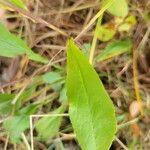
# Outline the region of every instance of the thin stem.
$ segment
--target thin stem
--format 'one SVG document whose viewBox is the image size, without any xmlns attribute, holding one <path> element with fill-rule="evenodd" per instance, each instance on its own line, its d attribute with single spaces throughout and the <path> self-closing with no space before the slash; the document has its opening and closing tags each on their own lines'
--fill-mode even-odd
<svg viewBox="0 0 150 150">
<path fill-rule="evenodd" d="M 142 105 L 142 101 L 140 93 L 139 81 L 138 76 L 138 71 L 137 67 L 138 69 L 137 62 L 137 50 L 136 52 L 134 47 L 133 50 L 133 83 L 134 85 L 135 95 L 139 105 L 141 115 L 142 115 L 143 117 L 144 113 Z"/>
<path fill-rule="evenodd" d="M 74 7 L 71 7 L 71 8 L 66 8 L 66 9 L 60 11 L 60 12 L 56 11 L 46 14 L 46 15 L 49 15 L 49 14 L 58 14 L 58 13 L 70 13 L 70 12 L 78 11 L 89 8 L 97 6 L 99 3 L 98 2 L 95 2 L 95 3 L 92 2 L 92 3 L 87 3 L 87 4 L 82 5 L 78 7 L 75 7 L 75 8 Z M 45 14 L 44 15 L 45 15 Z"/>
<path fill-rule="evenodd" d="M 32 115 L 32 117 L 66 117 L 70 115 L 66 113 L 64 114 L 50 114 L 36 115 Z"/>
<path fill-rule="evenodd" d="M 138 72 L 138 61 L 137 63 L 138 56 L 139 46 L 140 40 L 139 33 L 142 29 L 143 28 L 139 25 L 136 30 L 134 37 L 134 45 L 132 51 L 133 56 L 132 60 L 133 66 L 133 81 L 135 93 L 136 99 L 138 102 L 141 114 L 143 117 L 144 113 L 143 108 L 141 95 L 140 94 L 140 89 L 138 75 L 139 77 Z"/>
<path fill-rule="evenodd" d="M 27 150 L 31 150 L 30 146 L 27 139 L 26 138 L 23 132 L 21 135 L 25 145 L 26 145 Z"/>
<path fill-rule="evenodd" d="M 89 29 L 100 16 L 111 6 L 114 1 L 115 0 L 110 0 L 110 2 L 109 2 L 96 14 L 87 25 L 80 33 L 74 40 L 76 41 L 80 38 L 81 38 L 82 35 Z"/>
<path fill-rule="evenodd" d="M 24 91 L 26 87 L 26 84 L 20 91 L 17 95 L 12 101 L 12 105 L 15 105 L 17 101 L 21 95 Z"/>
<path fill-rule="evenodd" d="M 89 61 L 91 65 L 93 64 L 94 54 L 96 48 L 97 40 L 97 36 L 98 28 L 101 24 L 101 19 L 102 21 L 103 13 L 98 19 L 95 30 L 93 39 L 91 48 L 90 52 Z"/>
<path fill-rule="evenodd" d="M 125 149 L 123 150 L 130 150 L 121 142 L 123 141 L 120 141 L 116 136 L 115 139 L 122 147 L 123 148 Z"/>
<path fill-rule="evenodd" d="M 7 148 L 9 140 L 9 135 L 7 135 L 6 140 L 4 147 L 4 150 L 7 150 Z"/>
<path fill-rule="evenodd" d="M 0 3 L 3 5 L 7 6 L 12 9 L 25 16 L 33 21 L 37 23 L 40 23 L 48 27 L 61 34 L 68 37 L 68 34 L 62 30 L 51 24 L 41 18 L 38 17 L 31 14 L 30 12 L 23 9 L 19 8 L 18 7 L 7 2 L 2 0 L 0 0 Z"/>
<path fill-rule="evenodd" d="M 135 118 L 135 119 L 129 121 L 125 123 L 119 125 L 118 128 L 119 129 L 121 129 L 125 127 L 135 123 L 139 121 L 139 118 Z"/>
<path fill-rule="evenodd" d="M 33 129 L 32 116 L 30 116 L 30 132 L 31 144 L 31 150 L 34 150 L 34 146 L 33 133 Z"/>
</svg>

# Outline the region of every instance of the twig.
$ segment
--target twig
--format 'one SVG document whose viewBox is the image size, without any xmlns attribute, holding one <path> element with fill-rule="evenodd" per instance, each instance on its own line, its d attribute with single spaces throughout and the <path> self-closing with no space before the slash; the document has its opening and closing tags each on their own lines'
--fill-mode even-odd
<svg viewBox="0 0 150 150">
<path fill-rule="evenodd" d="M 123 150 L 130 150 L 121 142 L 123 141 L 120 141 L 116 136 L 115 139 L 122 147 L 123 148 L 125 149 Z"/>
<path fill-rule="evenodd" d="M 87 25 L 80 33 L 74 40 L 76 41 L 80 38 L 81 38 L 82 35 L 89 29 L 100 16 L 111 6 L 114 1 L 115 0 L 112 0 L 104 6 L 91 20 Z"/>
<path fill-rule="evenodd" d="M 32 116 L 28 117 L 30 118 L 30 132 L 31 144 L 31 150 L 34 150 L 34 146 L 33 133 L 33 129 Z"/>
<path fill-rule="evenodd" d="M 66 113 L 63 114 L 50 114 L 36 115 L 32 115 L 30 116 L 36 118 L 43 117 L 66 117 L 70 115 Z"/>
<path fill-rule="evenodd" d="M 44 69 L 48 69 L 48 67 L 52 65 L 52 62 L 58 54 L 62 52 L 63 49 L 60 50 L 60 51 L 53 56 L 49 62 L 49 63 L 44 66 L 43 66 L 37 70 L 32 74 L 30 78 L 25 84 L 18 94 L 17 95 L 12 101 L 12 105 L 15 105 L 17 101 L 21 95 L 27 87 L 31 82 L 33 77 L 38 73 Z"/>
<path fill-rule="evenodd" d="M 31 150 L 34 150 L 34 146 L 33 133 L 33 124 L 32 119 L 35 118 L 39 117 L 37 118 L 42 117 L 61 117 L 65 116 L 65 117 L 70 115 L 66 113 L 64 114 L 50 114 L 36 115 L 30 115 L 30 130 L 31 144 Z"/>
<path fill-rule="evenodd" d="M 73 134 L 68 134 L 60 133 L 61 137 L 59 138 L 54 139 L 54 141 L 63 140 L 71 140 L 76 138 L 76 135 L 72 133 Z"/>
<path fill-rule="evenodd" d="M 139 118 L 135 118 L 135 119 L 129 121 L 125 123 L 118 125 L 118 130 L 130 125 L 135 123 L 139 121 Z"/>
<path fill-rule="evenodd" d="M 78 11 L 89 8 L 98 6 L 99 4 L 99 2 L 95 2 L 94 4 L 93 2 L 91 3 L 84 4 L 75 8 L 74 7 L 68 8 L 65 9 L 58 12 L 58 11 L 51 12 L 45 15 L 53 14 L 64 13 L 68 13 L 76 11 Z"/>
<path fill-rule="evenodd" d="M 20 91 L 17 95 L 12 101 L 11 104 L 14 105 L 15 105 L 17 101 L 26 88 L 28 83 L 28 81 L 25 85 Z"/>
<path fill-rule="evenodd" d="M 143 50 L 146 44 L 147 41 L 148 43 L 148 38 L 150 34 L 150 27 L 148 25 L 148 28 L 145 34 L 138 47 L 138 48 L 140 51 Z M 150 23 L 149 24 L 150 26 Z"/>
<path fill-rule="evenodd" d="M 139 35 L 139 31 L 140 32 L 142 27 L 139 25 L 136 30 L 134 37 L 134 44 L 132 53 L 133 55 L 133 59 L 132 57 L 133 63 L 133 81 L 135 93 L 136 98 L 139 104 L 140 111 L 142 116 L 144 115 L 142 104 L 142 100 L 141 98 L 139 85 L 138 76 L 138 71 L 137 67 L 138 69 L 137 62 L 137 57 L 138 55 L 137 56 L 138 52 L 137 54 L 139 46 L 140 41 L 139 43 L 140 37 L 137 35 Z"/>
<path fill-rule="evenodd" d="M 68 34 L 62 30 L 49 23 L 41 18 L 40 18 L 36 16 L 35 16 L 28 11 L 25 10 L 20 8 L 5 1 L 1 0 L 0 1 L 0 3 L 6 6 L 7 6 L 12 9 L 25 16 L 33 21 L 37 23 L 40 23 L 58 32 L 63 35 L 68 37 Z"/>
<path fill-rule="evenodd" d="M 4 147 L 4 150 L 7 150 L 7 148 L 9 140 L 9 135 L 7 135 Z"/>
<path fill-rule="evenodd" d="M 21 135 L 25 145 L 26 145 L 27 150 L 31 150 L 30 146 L 27 139 L 26 138 L 23 132 Z"/>
<path fill-rule="evenodd" d="M 27 79 L 25 78 L 23 78 L 16 81 L 13 81 L 9 83 L 7 83 L 3 85 L 1 85 L 1 88 L 5 88 L 6 87 L 14 84 L 22 81 L 23 82 L 27 81 Z M 65 57 L 63 58 L 62 58 L 58 60 L 52 62 L 51 65 L 54 65 L 58 63 L 66 60 L 66 57 Z M 45 67 L 47 67 L 46 65 Z"/>
<path fill-rule="evenodd" d="M 103 14 L 102 14 L 98 19 L 94 33 L 94 35 L 91 48 L 90 52 L 89 61 L 91 65 L 93 64 L 94 54 L 96 47 L 97 41 L 97 37 L 98 27 L 100 26 Z"/>
</svg>

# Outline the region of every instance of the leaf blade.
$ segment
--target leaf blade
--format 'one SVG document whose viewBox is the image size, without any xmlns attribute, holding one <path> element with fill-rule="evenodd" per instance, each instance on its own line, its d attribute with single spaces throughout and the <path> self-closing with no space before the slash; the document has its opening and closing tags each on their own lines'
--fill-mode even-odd
<svg viewBox="0 0 150 150">
<path fill-rule="evenodd" d="M 5 129 L 9 134 L 10 138 L 13 144 L 14 143 L 19 143 L 20 141 L 21 135 L 25 130 L 29 128 L 29 117 L 30 115 L 35 113 L 40 106 L 40 104 L 31 104 L 27 106 L 22 108 L 23 109 L 20 109 L 16 112 L 15 112 L 14 116 L 12 116 L 5 121 L 3 122 L 3 126 Z"/>
<path fill-rule="evenodd" d="M 107 9 L 108 12 L 115 16 L 120 17 L 126 17 L 128 13 L 128 5 L 126 0 L 115 0 L 111 6 Z M 109 3 L 110 0 L 103 0 L 103 4 L 106 5 L 108 3 Z"/>
<path fill-rule="evenodd" d="M 3 123 L 3 126 L 8 132 L 10 136 L 11 141 L 14 143 L 19 143 L 20 141 L 21 133 L 24 132 L 28 127 L 29 129 L 29 117 L 25 115 L 20 115 L 22 116 L 15 116 L 11 117 Z"/>
<path fill-rule="evenodd" d="M 48 61 L 47 59 L 43 57 L 38 54 L 34 53 L 25 43 L 25 42 L 16 36 L 10 33 L 5 26 L 0 23 L 0 56 L 7 57 L 16 57 L 16 56 L 25 54 L 28 55 L 29 59 L 34 60 L 38 62 L 45 63 L 49 62 Z"/>
<path fill-rule="evenodd" d="M 131 50 L 132 44 L 132 43 L 131 39 L 124 39 L 126 40 L 115 41 L 111 43 L 107 46 L 106 47 L 97 57 L 98 58 L 96 58 L 98 62 L 101 61 L 103 61 L 119 55 Z"/>
<path fill-rule="evenodd" d="M 0 115 L 5 115 L 11 112 L 12 110 L 11 100 L 16 96 L 13 94 L 3 93 L 5 94 L 0 94 Z"/>
<path fill-rule="evenodd" d="M 35 128 L 38 133 L 38 137 L 43 141 L 46 141 L 54 136 L 55 136 L 59 129 L 61 123 L 62 117 L 54 116 L 56 117 L 51 116 L 53 117 L 46 117 L 48 116 L 44 117 L 38 120 L 35 125 Z M 53 112 L 53 114 L 57 114 L 62 113 L 65 111 L 65 107 L 64 106 L 60 106 L 58 109 Z"/>
<path fill-rule="evenodd" d="M 99 150 L 103 149 L 104 150 L 108 150 L 113 140 L 113 137 L 116 131 L 116 122 L 114 109 L 112 103 L 101 82 L 98 76 L 92 67 L 88 62 L 87 58 L 82 54 L 78 47 L 74 44 L 72 40 L 69 40 L 68 43 L 67 56 L 68 54 L 68 61 L 67 84 L 67 94 L 69 101 L 69 113 L 71 121 L 79 143 L 84 150 Z M 97 126 L 97 120 L 101 120 L 99 126 Z M 99 96 L 100 97 L 104 97 L 104 101 L 102 98 L 100 102 Z M 109 112 L 107 110 L 108 108 Z"/>
<path fill-rule="evenodd" d="M 9 0 L 11 3 L 23 9 L 26 9 L 27 11 L 27 8 L 25 4 L 24 4 L 22 0 Z"/>
</svg>

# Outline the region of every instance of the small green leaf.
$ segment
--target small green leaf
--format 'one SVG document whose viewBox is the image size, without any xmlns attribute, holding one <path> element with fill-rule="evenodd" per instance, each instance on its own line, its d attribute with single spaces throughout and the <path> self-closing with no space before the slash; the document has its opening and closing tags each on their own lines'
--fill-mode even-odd
<svg viewBox="0 0 150 150">
<path fill-rule="evenodd" d="M 51 116 L 51 117 L 46 116 L 42 118 L 37 121 L 35 125 L 35 128 L 38 133 L 38 137 L 41 139 L 39 140 L 46 141 L 54 136 L 55 136 L 59 129 L 61 123 L 62 117 L 60 117 L 54 116 L 56 117 Z M 64 106 L 61 106 L 61 107 L 54 111 L 52 114 L 56 114 L 63 113 L 65 109 L 64 110 Z"/>
<path fill-rule="evenodd" d="M 102 25 L 104 26 L 99 26 L 97 30 L 97 38 L 101 41 L 105 42 L 111 40 L 115 34 L 116 33 L 115 29 L 113 29 L 106 25 Z"/>
<path fill-rule="evenodd" d="M 128 13 L 128 5 L 126 0 L 114 0 L 113 4 L 107 9 L 108 11 L 109 12 L 113 15 L 119 17 L 126 17 Z M 109 0 L 103 0 L 103 4 L 105 5 L 111 1 Z"/>
<path fill-rule="evenodd" d="M 80 145 L 83 150 L 108 150 L 110 147 L 115 135 L 116 131 L 116 125 L 115 110 L 112 102 L 103 85 L 93 67 L 89 64 L 88 60 L 75 44 L 72 40 L 69 40 L 67 46 L 68 44 L 67 53 L 67 62 L 68 66 L 67 71 L 67 94 L 69 102 L 69 114 L 75 133 Z"/>
<path fill-rule="evenodd" d="M 62 102 L 66 101 L 67 99 L 66 91 L 66 87 L 65 86 L 61 89 L 60 94 L 59 101 Z"/>
<path fill-rule="evenodd" d="M 55 83 L 63 78 L 61 77 L 60 73 L 56 72 L 49 72 L 43 75 L 42 76 L 43 80 L 47 83 L 51 84 Z"/>
<path fill-rule="evenodd" d="M 15 116 L 10 118 L 3 123 L 3 126 L 5 129 L 9 134 L 10 138 L 13 143 L 19 143 L 20 141 L 21 133 L 23 133 L 28 127 L 29 129 L 29 117 L 25 115 L 21 115 L 23 116 Z"/>
<path fill-rule="evenodd" d="M 15 116 L 13 116 L 7 120 L 5 121 L 3 125 L 6 130 L 7 131 L 8 131 L 10 138 L 13 143 L 19 143 L 20 141 L 21 135 L 25 130 L 29 128 L 29 115 L 34 114 L 41 105 L 42 104 L 31 104 L 23 108 L 16 112 L 15 111 Z"/>
<path fill-rule="evenodd" d="M 34 52 L 30 49 L 25 53 L 28 55 L 29 59 L 33 60 L 34 61 L 40 62 L 45 64 L 48 63 L 48 60 L 40 55 Z"/>
<path fill-rule="evenodd" d="M 41 105 L 42 104 L 31 104 L 23 108 L 16 113 L 16 115 L 29 115 L 34 114 Z"/>
<path fill-rule="evenodd" d="M 103 61 L 107 59 L 111 58 L 124 53 L 131 50 L 132 46 L 132 42 L 131 39 L 125 39 L 127 40 L 115 41 L 110 44 L 98 55 L 96 60 L 99 61 Z"/>
<path fill-rule="evenodd" d="M 27 8 L 25 4 L 24 4 L 22 0 L 9 0 L 11 3 L 23 9 L 26 9 L 27 11 Z"/>
<path fill-rule="evenodd" d="M 32 84 L 32 85 L 25 90 L 20 96 L 18 100 L 19 101 L 21 102 L 19 103 L 26 101 L 26 99 L 28 99 L 32 94 L 33 93 L 35 92 L 37 85 L 33 83 Z"/>
<path fill-rule="evenodd" d="M 11 102 L 15 95 L 13 94 L 8 94 L 4 93 L 6 94 L 0 94 L 0 115 L 5 115 L 11 112 L 12 111 L 12 107 Z"/>
<path fill-rule="evenodd" d="M 119 26 L 118 29 L 118 30 L 122 32 L 123 31 L 129 31 L 137 22 L 136 17 L 132 15 L 128 17 L 127 17 L 124 22 L 124 23 Z"/>
<path fill-rule="evenodd" d="M 43 75 L 42 76 L 43 81 L 46 83 L 48 83 L 52 85 L 53 89 L 58 90 L 61 88 L 61 84 L 60 83 L 62 82 L 63 78 L 59 72 L 49 72 Z"/>
<path fill-rule="evenodd" d="M 91 47 L 91 44 L 89 43 L 84 43 L 82 47 L 84 55 L 85 54 L 88 58 L 89 56 L 90 51 Z"/>
<path fill-rule="evenodd" d="M 16 56 L 25 54 L 28 55 L 29 59 L 34 60 L 38 62 L 45 63 L 46 63 L 49 61 L 45 58 L 44 58 L 38 54 L 34 53 L 25 43 L 25 42 L 16 36 L 12 34 L 8 31 L 6 27 L 4 27 L 0 22 L 0 56 L 9 57 L 16 57 Z"/>
</svg>

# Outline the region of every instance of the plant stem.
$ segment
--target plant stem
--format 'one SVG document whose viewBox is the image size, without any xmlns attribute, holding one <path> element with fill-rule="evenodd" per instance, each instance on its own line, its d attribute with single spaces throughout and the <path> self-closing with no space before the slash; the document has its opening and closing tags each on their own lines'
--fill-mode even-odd
<svg viewBox="0 0 150 150">
<path fill-rule="evenodd" d="M 137 61 L 138 57 L 139 45 L 140 37 L 138 35 L 141 29 L 141 28 L 140 24 L 137 28 L 137 29 L 134 36 L 134 43 L 135 43 L 133 47 L 132 52 L 133 58 L 132 56 L 133 74 L 133 81 L 135 93 L 136 98 L 138 102 L 140 110 L 142 117 L 144 114 L 142 100 L 140 92 L 140 89 L 138 75 L 139 77 L 138 72 L 138 63 Z"/>
<path fill-rule="evenodd" d="M 22 140 L 23 138 L 24 143 L 26 146 L 27 150 L 31 150 L 30 146 L 24 134 L 25 133 L 20 134 L 22 135 Z"/>
<path fill-rule="evenodd" d="M 129 121 L 125 123 L 121 124 L 118 126 L 118 130 L 128 126 L 135 123 L 139 121 L 139 118 L 135 118 L 135 119 Z"/>
<path fill-rule="evenodd" d="M 31 115 L 32 118 L 47 117 L 65 117 L 63 116 L 68 117 L 70 115 L 67 113 L 63 113 L 65 114 L 49 114 L 35 115 Z"/>
<path fill-rule="evenodd" d="M 51 24 L 41 18 L 38 17 L 31 14 L 30 12 L 20 8 L 10 3 L 3 0 L 0 0 L 0 4 L 1 4 L 10 8 L 13 10 L 14 10 L 19 13 L 25 16 L 33 21 L 37 23 L 40 23 L 46 26 L 51 29 L 52 29 L 57 32 L 63 35 L 64 36 L 68 37 L 68 34 L 62 30 Z"/>
<path fill-rule="evenodd" d="M 90 52 L 89 61 L 91 65 L 93 64 L 94 54 L 96 48 L 97 40 L 97 36 L 98 28 L 101 24 L 101 19 L 102 21 L 103 13 L 98 19 L 94 33 L 94 35 L 91 48 Z"/>
<path fill-rule="evenodd" d="M 32 116 L 30 114 L 30 132 L 31 144 L 31 150 L 34 150 L 34 146 L 33 133 L 33 127 Z"/>
<path fill-rule="evenodd" d="M 121 141 L 116 137 L 115 136 L 115 140 L 121 145 L 124 150 L 130 150 L 121 142 L 123 141 Z"/>
<path fill-rule="evenodd" d="M 91 48 L 90 52 L 89 61 L 92 66 L 93 64 L 94 55 L 95 51 L 97 42 L 97 37 L 98 29 L 101 24 L 104 12 L 109 8 L 114 1 L 115 0 L 110 0 L 104 7 L 102 3 L 102 7 L 98 13 L 100 13 L 99 18 L 98 16 L 98 21 L 97 21 L 94 33 L 94 35 Z"/>
<path fill-rule="evenodd" d="M 76 41 L 89 29 L 100 16 L 102 16 L 103 13 L 111 6 L 114 1 L 115 0 L 111 0 L 103 7 L 102 8 L 90 21 L 87 25 L 86 27 L 85 25 L 85 27 L 80 33 L 74 40 Z"/>
</svg>

